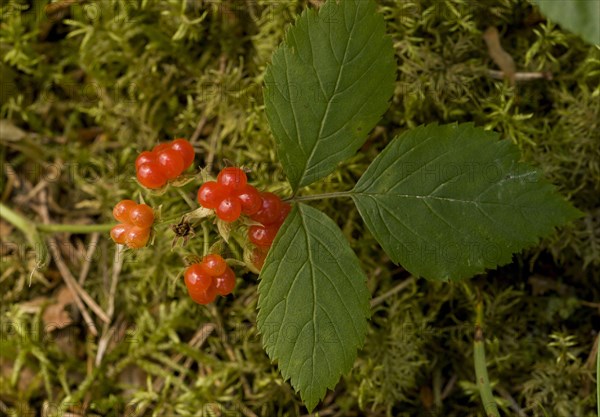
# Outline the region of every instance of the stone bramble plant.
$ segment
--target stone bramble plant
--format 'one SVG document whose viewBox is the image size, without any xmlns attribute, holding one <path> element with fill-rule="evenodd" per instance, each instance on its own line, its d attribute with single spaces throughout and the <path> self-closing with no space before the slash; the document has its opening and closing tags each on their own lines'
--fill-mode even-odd
<svg viewBox="0 0 600 417">
<path fill-rule="evenodd" d="M 580 215 L 533 168 L 519 161 L 519 149 L 509 141 L 498 140 L 498 135 L 469 124 L 420 126 L 395 138 L 372 163 L 351 191 L 314 195 L 300 195 L 300 190 L 333 172 L 338 163 L 355 154 L 388 107 L 397 73 L 391 39 L 385 33 L 385 24 L 372 1 L 328 1 L 318 11 L 306 10 L 296 21 L 272 59 L 265 76 L 265 108 L 284 169 L 294 193 L 286 202 L 269 193 L 260 193 L 247 183 L 246 173 L 240 168 L 226 168 L 215 181 L 206 181 L 199 190 L 200 218 L 217 214 L 220 232 L 234 225 L 249 228 L 247 248 L 253 248 L 245 264 L 260 271 L 258 325 L 268 355 L 277 362 L 282 374 L 299 392 L 310 411 L 351 367 L 365 337 L 369 315 L 369 294 L 360 262 L 337 225 L 324 213 L 305 202 L 325 198 L 346 198 L 353 201 L 367 226 L 391 259 L 416 276 L 443 281 L 463 279 L 510 262 L 512 254 L 535 244 L 539 238 Z M 215 300 L 217 276 L 224 273 L 226 264 L 219 255 L 206 253 L 202 262 L 190 266 L 184 275 L 191 297 L 202 304 Z M 158 145 L 156 158 L 145 162 L 174 168 L 165 176 L 138 163 L 151 154 L 145 151 L 136 162 L 140 184 L 157 189 L 178 176 L 192 162 L 160 153 L 166 146 Z M 218 293 L 224 296 L 234 289 L 230 277 L 227 290 Z"/>
</svg>

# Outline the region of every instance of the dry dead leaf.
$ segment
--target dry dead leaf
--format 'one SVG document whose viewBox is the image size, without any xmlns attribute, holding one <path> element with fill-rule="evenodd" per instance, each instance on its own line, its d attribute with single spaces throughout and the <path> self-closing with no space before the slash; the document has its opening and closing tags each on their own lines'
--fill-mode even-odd
<svg viewBox="0 0 600 417">
<path fill-rule="evenodd" d="M 48 332 L 66 327 L 72 323 L 72 319 L 65 310 L 67 306 L 74 302 L 74 298 L 72 292 L 65 286 L 61 287 L 56 296 L 56 302 L 45 309 L 43 314 L 42 319 Z"/>
<path fill-rule="evenodd" d="M 13 226 L 6 222 L 0 219 L 0 241 L 5 241 L 5 237 L 6 238 L 11 235 L 11 234 L 13 230 Z"/>
</svg>

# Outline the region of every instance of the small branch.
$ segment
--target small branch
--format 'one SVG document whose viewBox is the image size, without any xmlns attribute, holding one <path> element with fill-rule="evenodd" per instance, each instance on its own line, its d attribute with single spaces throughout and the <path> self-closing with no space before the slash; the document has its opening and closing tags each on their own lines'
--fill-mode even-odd
<svg viewBox="0 0 600 417">
<path fill-rule="evenodd" d="M 188 205 L 191 209 L 195 209 L 196 208 L 195 205 L 188 195 L 179 188 L 176 188 L 177 192 Z"/>
<path fill-rule="evenodd" d="M 190 138 L 190 143 L 194 144 L 199 138 L 203 128 L 204 128 L 205 124 L 206 124 L 207 118 L 205 114 L 204 113 L 200 120 L 195 129 L 195 130 Z"/>
<path fill-rule="evenodd" d="M 474 362 L 476 377 L 476 382 L 487 417 L 500 417 L 493 394 L 488 375 L 486 363 L 483 331 L 481 326 L 483 319 L 483 305 L 480 301 L 476 307 L 476 319 L 474 341 Z"/>
<path fill-rule="evenodd" d="M 106 232 L 110 231 L 116 224 L 102 224 L 90 225 L 68 224 L 37 224 L 36 226 L 39 231 L 50 233 L 72 233 L 83 234 L 101 232 Z"/>
<path fill-rule="evenodd" d="M 209 249 L 209 230 L 208 226 L 206 222 L 202 222 L 201 226 L 203 231 L 203 256 L 204 256 L 208 255 Z"/>
<path fill-rule="evenodd" d="M 347 198 L 351 197 L 354 193 L 353 191 L 344 191 L 342 192 L 333 192 L 329 193 L 317 194 L 302 196 L 295 196 L 291 198 L 284 200 L 290 202 L 309 201 L 326 199 L 335 198 Z"/>
<path fill-rule="evenodd" d="M 89 272 L 92 261 L 92 259 L 97 247 L 99 238 L 99 233 L 93 233 L 90 240 L 88 249 L 86 252 L 84 262 L 78 278 L 78 284 L 83 285 L 86 279 Z"/>
<path fill-rule="evenodd" d="M 372 308 L 380 304 L 388 298 L 392 296 L 401 291 L 412 283 L 414 282 L 414 278 L 408 278 L 390 290 L 383 294 L 371 300 L 370 304 L 371 308 Z"/>
<path fill-rule="evenodd" d="M 77 290 L 78 285 L 68 268 L 64 262 L 60 253 L 56 247 L 56 241 L 49 237 L 49 244 L 52 255 L 62 277 L 70 291 L 74 296 L 74 301 L 82 315 L 85 322 L 89 330 L 94 336 L 98 336 L 98 331 L 81 298 L 78 289 Z"/>
<path fill-rule="evenodd" d="M 552 80 L 553 76 L 550 72 L 517 72 L 512 75 L 516 82 L 537 80 L 540 79 Z M 492 78 L 502 80 L 508 76 L 502 71 L 494 70 L 488 70 L 488 75 Z"/>
<path fill-rule="evenodd" d="M 0 217 L 3 218 L 21 231 L 25 236 L 31 247 L 36 251 L 41 251 L 37 256 L 38 264 L 35 269 L 43 269 L 48 265 L 49 259 L 44 241 L 39 234 L 35 224 L 3 204 L 0 202 Z"/>
<path fill-rule="evenodd" d="M 121 272 L 124 258 L 123 253 L 123 245 L 116 245 L 115 253 L 113 263 L 113 268 L 111 276 L 111 284 L 109 290 L 109 296 L 107 312 L 108 317 L 112 319 L 114 312 L 114 301 L 116 296 L 118 280 Z"/>
<path fill-rule="evenodd" d="M 509 405 L 515 412 L 518 417 L 528 417 L 518 404 L 515 399 L 511 396 L 509 392 L 503 388 L 497 385 L 496 389 L 501 396 L 507 401 Z"/>
<path fill-rule="evenodd" d="M 50 252 L 66 284 L 74 295 L 76 303 L 80 306 L 82 301 L 103 321 L 107 323 L 111 321 L 106 314 L 84 289 L 80 286 L 71 273 L 61 255 L 56 242 L 52 237 L 48 238 Z M 46 191 L 44 190 L 40 195 L 42 203 L 40 209 L 40 213 L 44 222 L 47 224 L 50 220 L 48 212 Z M 91 331 L 96 337 L 98 333 L 93 322 L 85 310 L 80 307 L 85 320 Z"/>
</svg>

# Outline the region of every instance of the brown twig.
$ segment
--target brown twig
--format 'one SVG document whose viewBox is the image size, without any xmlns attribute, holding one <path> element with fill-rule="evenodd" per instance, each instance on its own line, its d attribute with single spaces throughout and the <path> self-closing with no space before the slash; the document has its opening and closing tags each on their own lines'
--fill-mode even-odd
<svg viewBox="0 0 600 417">
<path fill-rule="evenodd" d="M 206 114 L 203 114 L 195 129 L 195 130 L 189 140 L 192 145 L 198 140 L 207 120 Z"/>
<path fill-rule="evenodd" d="M 78 279 L 79 284 L 83 285 L 86 279 L 89 272 L 92 261 L 92 258 L 96 250 L 99 238 L 99 233 L 96 232 L 91 235 L 88 249 L 85 255 L 84 263 L 83 263 Z"/>
<path fill-rule="evenodd" d="M 500 386 L 497 385 L 495 388 L 498 393 L 507 401 L 510 407 L 511 407 L 518 417 L 527 417 L 526 413 L 524 411 L 518 404 L 516 401 L 509 392 Z"/>
<path fill-rule="evenodd" d="M 371 308 L 372 308 L 380 304 L 388 298 L 401 291 L 415 281 L 412 277 L 403 281 L 390 290 L 383 294 L 371 300 L 370 304 Z"/>
<path fill-rule="evenodd" d="M 110 319 L 100 307 L 78 283 L 73 276 L 57 248 L 56 240 L 52 237 L 48 237 L 49 248 L 53 258 L 65 282 L 74 295 L 76 303 L 80 309 L 85 320 L 93 334 L 97 337 L 97 330 L 85 308 L 80 308 L 81 300 L 103 321 L 109 323 Z M 40 213 L 45 224 L 49 224 L 50 220 L 46 203 L 47 199 L 46 191 L 44 190 L 40 194 L 40 198 L 42 203 L 40 209 Z"/>
<path fill-rule="evenodd" d="M 518 82 L 527 81 L 537 80 L 539 79 L 552 80 L 552 74 L 549 72 L 515 72 L 513 75 L 514 81 Z M 488 70 L 488 75 L 492 78 L 496 79 L 501 80 L 507 77 L 503 71 L 493 70 Z"/>
</svg>

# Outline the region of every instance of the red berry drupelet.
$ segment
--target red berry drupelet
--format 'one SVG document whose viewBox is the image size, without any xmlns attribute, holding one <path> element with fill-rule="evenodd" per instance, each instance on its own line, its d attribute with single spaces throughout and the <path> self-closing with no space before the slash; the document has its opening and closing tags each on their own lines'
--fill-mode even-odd
<svg viewBox="0 0 600 417">
<path fill-rule="evenodd" d="M 217 217 L 226 222 L 235 222 L 242 214 L 249 215 L 253 215 L 260 209 L 262 202 L 260 194 L 255 188 L 247 183 L 247 178 L 246 174 L 242 169 L 234 167 L 229 167 L 224 169 L 218 174 L 217 181 L 209 181 L 203 184 L 198 192 L 197 198 L 200 205 L 205 208 L 211 209 L 215 209 Z"/>
<path fill-rule="evenodd" d="M 192 265 L 187 268 L 184 274 L 184 280 L 190 296 L 196 303 L 205 305 L 214 301 L 217 295 L 225 296 L 231 293 L 235 286 L 235 274 L 220 255 L 214 254 L 209 254 L 203 258 L 201 262 Z"/>
<path fill-rule="evenodd" d="M 158 144 L 150 151 L 143 151 L 137 158 L 135 163 L 136 169 L 136 176 L 141 185 L 147 188 L 152 189 L 162 188 L 169 181 L 177 178 L 187 169 L 192 165 L 194 158 L 194 150 L 191 144 L 187 140 L 179 138 L 172 141 Z"/>
<path fill-rule="evenodd" d="M 146 246 L 150 236 L 152 226 L 154 222 L 154 213 L 151 207 L 144 204 L 138 204 L 131 200 L 122 200 L 113 208 L 113 215 L 116 220 L 121 222 L 112 228 L 110 234 L 112 239 L 116 243 L 128 246 L 129 248 L 136 249 Z"/>
<path fill-rule="evenodd" d="M 254 265 L 261 270 L 268 252 L 281 226 L 284 222 L 291 209 L 291 205 L 282 201 L 278 196 L 272 193 L 265 192 L 261 194 L 262 202 L 261 208 L 254 215 L 250 216 L 251 219 L 262 224 L 250 226 L 248 233 L 248 238 L 256 247 L 252 255 Z"/>
</svg>

